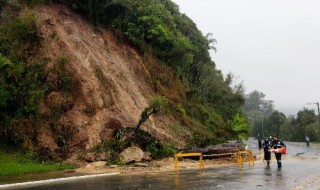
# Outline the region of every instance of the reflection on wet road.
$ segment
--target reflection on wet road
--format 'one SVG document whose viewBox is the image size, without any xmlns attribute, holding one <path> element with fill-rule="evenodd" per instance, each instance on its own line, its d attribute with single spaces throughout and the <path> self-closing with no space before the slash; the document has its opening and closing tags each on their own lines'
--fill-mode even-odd
<svg viewBox="0 0 320 190">
<path fill-rule="evenodd" d="M 254 166 L 249 166 L 245 163 L 243 167 L 237 167 L 236 164 L 226 167 L 219 167 L 207 168 L 203 171 L 196 170 L 181 170 L 177 175 L 173 172 L 155 173 L 141 175 L 125 176 L 115 176 L 84 180 L 85 181 L 72 182 L 28 188 L 23 188 L 26 190 L 38 190 L 42 189 L 51 190 L 60 190 L 64 189 L 73 190 L 87 190 L 92 189 L 99 190 L 112 189 L 116 190 L 121 189 L 179 189 L 183 190 L 190 189 L 215 189 L 219 190 L 230 189 L 266 189 L 270 190 L 289 189 L 317 189 L 320 185 L 320 173 L 318 169 L 320 166 L 318 159 L 319 147 L 312 147 L 308 148 L 302 143 L 287 143 L 288 153 L 283 159 L 283 165 L 282 169 L 278 169 L 275 159 L 271 163 L 269 168 L 264 161 L 256 161 Z M 253 140 L 249 147 L 257 151 Z"/>
</svg>

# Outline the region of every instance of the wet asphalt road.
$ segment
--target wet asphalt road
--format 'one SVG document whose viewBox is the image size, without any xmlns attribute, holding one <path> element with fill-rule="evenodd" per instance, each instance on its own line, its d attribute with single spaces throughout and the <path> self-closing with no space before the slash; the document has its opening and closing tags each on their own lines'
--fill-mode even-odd
<svg viewBox="0 0 320 190">
<path fill-rule="evenodd" d="M 278 169 L 275 159 L 272 161 L 270 167 L 267 167 L 265 162 L 261 161 L 256 161 L 254 166 L 248 166 L 246 162 L 241 168 L 236 165 L 224 167 L 205 168 L 204 172 L 196 169 L 192 170 L 181 170 L 177 175 L 173 172 L 154 173 L 141 175 L 127 176 L 115 176 L 84 180 L 80 181 L 26 188 L 21 188 L 27 190 L 38 190 L 42 189 L 51 190 L 87 190 L 91 189 L 98 190 L 104 190 L 108 189 L 112 190 L 127 189 L 177 189 L 181 190 L 196 189 L 208 189 L 227 190 L 231 189 L 278 190 L 284 190 L 291 189 L 295 190 L 302 189 L 320 189 L 320 145 L 312 145 L 307 148 L 305 143 L 284 142 L 287 144 L 287 153 L 283 158 L 283 165 L 282 169 Z M 258 153 L 256 140 L 249 139 L 249 149 L 252 149 L 257 155 Z"/>
</svg>

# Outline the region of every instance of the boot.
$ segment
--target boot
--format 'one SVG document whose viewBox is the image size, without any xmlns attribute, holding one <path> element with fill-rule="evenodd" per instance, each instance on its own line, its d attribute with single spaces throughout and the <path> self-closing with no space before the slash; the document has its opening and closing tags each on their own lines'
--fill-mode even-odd
<svg viewBox="0 0 320 190">
<path fill-rule="evenodd" d="M 282 166 L 281 161 L 279 162 L 278 160 L 277 164 L 278 162 L 278 168 L 281 168 Z"/>
</svg>

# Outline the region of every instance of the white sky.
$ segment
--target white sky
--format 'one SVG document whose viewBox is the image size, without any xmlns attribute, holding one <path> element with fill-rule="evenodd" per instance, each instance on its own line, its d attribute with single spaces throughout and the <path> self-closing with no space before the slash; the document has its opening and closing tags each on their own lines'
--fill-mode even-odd
<svg viewBox="0 0 320 190">
<path fill-rule="evenodd" d="M 307 105 L 308 102 L 315 102 L 320 101 L 320 87 L 318 84 L 320 77 L 318 73 L 320 69 L 320 29 L 320 0 L 172 0 L 180 7 L 180 11 L 184 13 L 194 21 L 199 29 L 205 34 L 210 32 L 217 41 L 216 47 L 218 53 L 210 53 L 217 66 L 225 74 L 232 72 L 243 81 L 247 93 L 256 90 L 263 92 L 266 96 L 265 100 L 273 100 L 277 110 L 281 111 L 287 115 L 295 114 L 304 107 L 317 110 L 315 104 Z"/>
</svg>

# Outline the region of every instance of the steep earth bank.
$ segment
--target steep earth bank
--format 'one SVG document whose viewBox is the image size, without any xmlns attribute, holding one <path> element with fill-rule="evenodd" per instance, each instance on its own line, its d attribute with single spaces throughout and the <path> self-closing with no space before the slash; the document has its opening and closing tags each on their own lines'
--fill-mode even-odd
<svg viewBox="0 0 320 190">
<path fill-rule="evenodd" d="M 133 126 L 137 123 L 144 108 L 148 106 L 150 98 L 155 95 L 151 75 L 146 66 L 146 59 L 142 58 L 137 51 L 114 36 L 112 32 L 101 27 L 93 27 L 83 17 L 60 5 L 41 5 L 33 8 L 38 18 L 38 23 L 43 39 L 43 43 L 39 58 L 47 60 L 46 70 L 48 74 L 47 80 L 50 82 L 67 80 L 66 90 L 51 87 L 46 96 L 45 100 L 41 106 L 41 112 L 50 119 L 41 127 L 38 138 L 40 145 L 53 151 L 59 148 L 67 147 L 71 155 L 76 155 L 81 150 L 90 148 L 104 140 L 112 138 L 116 129 Z M 141 127 L 155 135 L 161 140 L 179 142 L 180 138 L 171 136 L 170 125 L 176 122 L 174 118 L 166 115 L 161 115 L 156 117 L 152 117 Z M 172 75 L 170 70 L 167 74 Z"/>
</svg>

